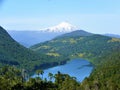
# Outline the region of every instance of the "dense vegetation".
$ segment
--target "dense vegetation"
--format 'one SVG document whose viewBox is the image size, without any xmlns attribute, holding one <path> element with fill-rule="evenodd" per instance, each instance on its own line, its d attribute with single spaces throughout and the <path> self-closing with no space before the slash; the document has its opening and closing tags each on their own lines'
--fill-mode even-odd
<svg viewBox="0 0 120 90">
<path fill-rule="evenodd" d="M 108 37 L 100 35 L 92 34 L 88 33 L 88 34 L 84 36 L 83 34 L 79 36 L 80 35 L 72 35 L 70 32 L 69 35 L 64 35 L 56 38 L 50 41 L 40 44 L 38 44 L 30 48 L 34 51 L 32 51 L 22 46 L 12 39 L 6 31 L 1 27 L 0 28 L 0 90 L 120 90 L 120 67 L 120 39 Z M 29 75 L 29 71 L 35 71 L 35 70 L 40 68 L 42 69 L 47 68 L 54 65 L 63 64 L 70 59 L 74 58 L 78 58 L 76 57 L 85 58 L 93 62 L 95 66 L 95 68 L 90 76 L 91 77 L 86 78 L 83 82 L 77 82 L 75 78 L 74 77 L 70 77 L 69 75 L 58 72 L 58 74 L 54 75 L 51 73 L 49 73 L 49 78 L 51 79 L 47 81 L 45 78 L 43 81 L 42 76 L 44 75 L 44 71 L 40 70 L 37 70 L 36 73 L 39 76 L 35 78 L 30 78 Z M 51 82 L 52 78 L 54 78 L 56 82 Z M 38 53 L 33 52 L 37 51 Z M 11 66 L 6 66 L 6 65 L 10 65 Z M 75 31 L 74 34 L 76 34 Z M 79 32 L 78 30 L 77 33 Z"/>
<path fill-rule="evenodd" d="M 79 85 L 74 78 L 69 76 L 70 75 L 65 74 L 61 74 L 59 71 L 58 74 L 54 75 L 51 73 L 49 73 L 49 77 L 51 78 L 55 78 L 55 82 L 50 81 L 52 80 L 46 81 L 48 80 L 41 80 L 43 79 L 39 77 L 33 78 L 26 79 L 27 77 L 27 73 L 20 70 L 14 67 L 4 66 L 6 67 L 1 68 L 0 71 L 0 90 L 72 90 L 72 88 L 76 88 L 78 85 L 79 87 Z M 40 70 L 36 72 L 38 75 L 42 75 L 42 74 L 41 70 Z M 68 84 L 69 81 L 69 85 L 70 85 L 72 86 L 68 86 L 67 82 Z M 66 87 L 63 86 L 66 84 Z"/>
<path fill-rule="evenodd" d="M 84 90 L 86 86 L 87 89 L 85 90 L 120 90 L 120 46 L 118 47 L 116 47 L 118 48 L 112 51 L 111 52 L 110 50 L 111 54 L 107 55 L 106 54 L 100 58 L 98 58 L 98 59 L 95 63 L 96 67 L 93 71 L 89 78 L 86 78 L 82 84 L 83 89 L 84 88 L 83 90 Z"/>
<path fill-rule="evenodd" d="M 44 52 L 46 55 L 56 57 L 54 58 L 58 58 L 65 57 L 69 59 L 78 58 L 85 58 L 93 62 L 95 60 L 99 57 L 103 56 L 105 54 L 109 53 L 109 51 L 110 51 L 115 47 L 119 46 L 120 44 L 120 39 L 114 38 L 109 37 L 100 35 L 87 33 L 85 35 L 85 31 L 84 34 L 83 31 L 82 31 L 78 31 L 74 32 L 67 34 L 64 35 L 56 38 L 50 41 L 49 41 L 35 45 L 31 47 L 31 49 L 39 53 Z M 81 34 L 80 34 L 81 32 L 83 33 Z"/>
<path fill-rule="evenodd" d="M 0 29 L 0 67 L 4 66 L 5 65 L 9 65 L 13 66 L 13 65 L 17 67 L 27 69 L 25 70 L 31 73 L 31 71 L 34 71 L 39 68 L 43 69 L 46 68 L 60 64 L 64 63 L 62 62 L 57 62 L 57 61 L 55 62 L 54 58 L 50 56 L 45 55 L 41 53 L 38 54 L 33 51 L 31 51 L 31 50 L 24 47 L 11 38 L 11 37 L 1 26 Z M 50 62 L 52 63 L 49 63 Z"/>
<path fill-rule="evenodd" d="M 40 70 L 37 70 L 36 73 L 39 76 L 35 78 L 29 78 L 27 72 L 23 71 L 25 70 L 20 70 L 14 67 L 12 67 L 6 66 L 0 69 L 0 90 L 120 90 L 120 67 L 119 69 L 120 63 L 120 48 L 118 48 L 119 51 L 113 51 L 110 55 L 104 56 L 100 58 L 100 62 L 96 62 L 96 67 L 94 71 L 92 73 L 89 78 L 86 78 L 82 83 L 75 81 L 77 80 L 73 77 L 70 77 L 69 75 L 58 72 L 59 73 L 54 75 L 51 73 L 49 73 L 49 78 L 51 78 L 47 81 L 45 78 L 43 81 L 42 76 L 44 75 L 44 71 Z M 50 81 L 54 78 L 55 80 L 55 82 Z"/>
</svg>

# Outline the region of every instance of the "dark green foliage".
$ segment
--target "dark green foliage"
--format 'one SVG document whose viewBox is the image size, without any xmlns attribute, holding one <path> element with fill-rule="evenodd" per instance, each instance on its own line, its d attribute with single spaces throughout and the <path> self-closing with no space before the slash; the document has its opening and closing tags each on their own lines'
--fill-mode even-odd
<svg viewBox="0 0 120 90">
<path fill-rule="evenodd" d="M 49 67 L 58 65 L 60 62 L 55 61 L 53 58 L 53 57 L 42 54 L 43 52 L 38 54 L 33 51 L 31 51 L 31 50 L 24 47 L 11 38 L 11 37 L 1 26 L 0 29 L 0 67 L 4 66 L 5 65 L 9 65 L 13 66 L 13 65 L 18 67 L 20 68 L 24 68 L 26 71 L 31 73 L 31 71 L 34 71 L 40 68 L 42 69 L 47 68 Z"/>
<path fill-rule="evenodd" d="M 63 57 L 67 57 L 71 59 L 71 58 L 75 58 L 79 57 L 79 53 L 81 58 L 86 58 L 91 61 L 92 61 L 95 66 L 95 68 L 89 78 L 87 78 L 81 83 L 79 83 L 79 86 L 75 86 L 75 89 L 71 89 L 72 90 L 110 90 L 120 90 L 120 39 L 113 38 L 100 35 L 92 35 L 92 36 L 66 37 L 60 37 L 50 41 L 40 44 L 38 44 L 30 48 L 34 50 L 35 51 L 39 52 L 52 53 L 57 53 L 60 55 L 59 58 Z M 68 83 L 60 84 L 64 82 L 61 81 L 64 81 L 64 77 L 63 76 L 61 77 L 58 73 L 59 78 L 55 77 L 57 78 L 56 81 L 57 85 L 59 82 L 59 90 L 70 90 L 69 86 L 70 87 L 72 88 L 74 87 L 70 84 L 69 80 L 65 81 Z M 45 45 L 50 48 L 41 48 Z M 73 85 L 73 80 L 72 83 Z M 63 84 L 63 88 L 62 86 Z"/>
<path fill-rule="evenodd" d="M 0 68 L 0 90 L 120 90 L 120 40 L 115 38 L 112 38 L 100 35 L 80 36 L 74 36 L 70 37 L 69 34 L 66 38 L 66 36 L 54 39 L 54 40 L 33 46 L 32 48 L 34 51 L 30 50 L 22 46 L 12 39 L 2 27 L 0 27 L 0 67 L 4 68 Z M 32 71 L 41 68 L 46 68 L 60 64 L 63 64 L 70 59 L 74 58 L 78 58 L 76 57 L 86 58 L 89 60 L 94 60 L 95 69 L 93 70 L 92 74 L 81 83 L 78 83 L 74 77 L 70 77 L 69 75 L 58 72 L 58 74 L 54 75 L 50 72 L 49 75 L 50 81 L 44 80 L 43 79 L 38 77 L 34 78 L 29 78 L 28 71 Z M 37 70 L 36 72 L 39 76 L 39 74 L 43 75 L 45 73 L 41 70 Z M 55 78 L 55 82 L 51 82 L 51 78 Z M 21 70 L 20 70 L 15 67 L 24 68 L 26 68 Z M 5 65 L 10 65 L 14 67 L 7 66 L 3 67 Z M 39 56 L 37 53 L 33 52 L 36 51 L 39 52 Z M 44 53 L 43 52 L 48 55 L 44 55 L 40 53 Z M 53 56 L 48 56 L 51 55 Z"/>
<path fill-rule="evenodd" d="M 85 79 L 82 84 L 83 89 L 84 88 L 83 90 L 86 88 L 84 87 L 89 87 L 90 89 L 91 90 L 120 90 L 120 47 L 116 48 L 118 49 L 113 50 L 111 54 L 106 56 L 104 56 L 100 58 L 98 58 L 98 62 L 95 62 L 96 66 L 95 70 L 93 72 L 90 76 L 90 77 Z"/>
<path fill-rule="evenodd" d="M 29 78 L 29 79 L 24 81 L 24 83 L 22 80 L 23 78 L 21 70 L 18 69 L 14 67 L 4 66 L 6 67 L 1 68 L 0 71 L 0 90 L 76 90 L 76 89 L 79 85 L 74 78 L 69 76 L 70 75 L 64 74 L 59 73 L 52 77 L 55 79 L 55 82 L 54 82 L 43 80 L 39 77 L 33 78 Z"/>
<path fill-rule="evenodd" d="M 120 48 L 116 48 L 118 49 L 112 51 L 108 56 L 107 53 L 105 57 L 105 55 L 99 58 L 98 57 L 98 61 L 100 60 L 100 62 L 96 62 L 95 63 L 96 67 L 95 68 L 90 76 L 91 77 L 86 78 L 82 83 L 77 82 L 75 78 L 70 76 L 66 74 L 63 74 L 59 72 L 58 73 L 54 75 L 51 73 L 50 72 L 49 76 L 55 79 L 55 82 L 51 82 L 51 80 L 49 81 L 43 80 L 39 77 L 33 78 L 29 78 L 28 80 L 22 81 L 23 78 L 21 70 L 16 69 L 18 68 L 12 67 L 7 66 L 0 69 L 0 90 L 120 90 L 120 67 L 119 69 L 120 63 Z M 38 70 L 37 73 L 39 74 L 44 71 Z"/>
<path fill-rule="evenodd" d="M 21 83 L 22 82 L 22 78 L 21 71 L 17 69 L 14 67 L 4 66 L 6 67 L 0 68 L 0 90 L 10 90 L 10 88 L 17 84 Z"/>
<path fill-rule="evenodd" d="M 10 65 L 14 65 L 19 67 L 24 68 L 31 71 L 32 69 L 33 71 L 34 66 L 38 64 L 36 63 L 41 63 L 42 61 L 42 59 L 43 57 L 44 59 L 44 55 L 42 58 L 41 57 L 34 52 L 22 46 L 12 39 L 6 31 L 1 27 L 0 28 L 0 64 L 1 62 L 0 66 L 7 65 L 7 64 Z M 30 65 L 31 63 L 31 67 Z"/>
<path fill-rule="evenodd" d="M 89 60 L 93 62 L 98 58 L 103 56 L 104 54 L 108 54 L 109 52 L 110 51 L 116 47 L 120 45 L 120 41 L 119 40 L 114 41 L 114 39 L 110 37 L 99 35 L 93 34 L 95 35 L 85 36 L 78 36 L 74 37 L 68 34 L 67 38 L 65 35 L 64 37 L 64 35 L 58 38 L 53 39 L 53 40 L 38 44 L 31 47 L 31 49 L 39 53 L 43 52 L 47 55 L 52 54 L 56 54 L 60 55 L 58 57 L 54 57 L 55 59 L 59 61 L 57 58 L 59 57 L 60 58 L 65 58 L 63 57 L 71 59 L 76 58 L 84 58 Z M 74 33 L 73 34 L 74 36 Z M 45 48 L 46 47 L 48 48 Z"/>
</svg>

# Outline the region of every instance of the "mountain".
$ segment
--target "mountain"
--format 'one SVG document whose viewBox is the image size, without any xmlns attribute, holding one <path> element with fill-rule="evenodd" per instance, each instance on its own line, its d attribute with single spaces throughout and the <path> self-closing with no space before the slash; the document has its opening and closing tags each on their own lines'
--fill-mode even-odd
<svg viewBox="0 0 120 90">
<path fill-rule="evenodd" d="M 28 76 L 23 76 L 22 71 L 18 69 L 15 67 L 9 67 L 7 66 L 0 69 L 0 73 L 1 73 L 0 77 L 0 81 L 1 85 L 0 86 L 0 90 L 120 90 L 120 55 L 120 47 L 117 48 L 110 52 L 111 53 L 100 58 L 98 58 L 101 62 L 97 63 L 100 64 L 95 67 L 94 68 L 90 76 L 85 78 L 85 80 L 81 82 L 77 82 L 75 78 L 76 77 L 71 77 L 70 75 L 62 73 L 58 71 L 58 73 L 54 75 L 55 74 L 50 73 L 48 74 L 48 78 L 51 78 L 47 80 L 43 80 L 41 76 L 40 78 L 39 75 L 40 75 L 44 76 L 45 74 L 40 70 L 37 71 L 37 76 L 33 78 L 28 78 L 27 80 L 23 80 Z M 56 81 L 54 82 L 50 81 L 52 80 Z M 77 72 L 80 73 L 82 74 L 82 72 Z M 68 69 L 70 70 L 69 67 Z"/>
<path fill-rule="evenodd" d="M 110 51 L 111 53 L 107 55 L 106 54 L 103 56 L 97 59 L 97 62 L 95 64 L 96 66 L 91 75 L 82 82 L 81 86 L 82 90 L 119 90 L 120 88 L 120 79 L 119 81 L 120 75 L 120 67 L 119 69 L 120 65 L 120 46 L 117 46 L 119 47 L 115 47 L 112 51 Z M 87 88 L 87 89 L 85 88 L 86 86 Z"/>
<path fill-rule="evenodd" d="M 37 30 L 20 30 L 22 31 L 18 30 L 20 31 L 16 30 L 10 30 L 6 31 L 11 35 L 11 37 L 21 44 L 22 45 L 26 47 L 29 47 L 35 44 L 43 42 L 50 40 L 51 40 L 56 37 L 69 32 L 77 30 L 78 29 L 74 26 L 66 22 L 63 22 L 55 26 L 43 29 Z"/>
<path fill-rule="evenodd" d="M 35 30 L 31 31 L 29 30 L 23 31 L 19 31 L 15 30 L 17 31 L 13 30 L 9 30 L 7 31 L 11 36 L 11 37 L 21 44 L 22 45 L 26 46 L 24 47 L 29 47 L 35 44 L 46 41 L 50 40 L 56 37 L 57 36 L 61 35 L 62 34 L 64 33 L 59 33 L 55 32 L 57 33 L 53 32 L 55 33 L 51 32 L 44 32 Z"/>
<path fill-rule="evenodd" d="M 74 31 L 71 33 L 72 32 L 64 34 L 57 37 L 56 38 L 71 37 L 75 37 L 79 36 L 77 37 L 84 36 L 90 36 L 94 34 L 87 32 L 83 30 L 77 30 L 75 31 Z"/>
<path fill-rule="evenodd" d="M 76 26 L 73 25 L 66 22 L 63 22 L 55 26 L 46 28 L 44 29 L 42 29 L 42 31 L 49 32 L 65 32 L 63 33 L 67 32 L 71 32 L 76 30 L 77 29 Z"/>
<path fill-rule="evenodd" d="M 28 70 L 29 72 L 34 71 L 39 68 L 49 67 L 49 65 L 54 65 L 54 62 L 50 64 L 48 63 L 51 62 L 53 61 L 51 60 L 55 60 L 51 58 L 53 57 L 50 57 L 41 53 L 40 55 L 40 53 L 38 54 L 33 51 L 30 51 L 32 50 L 26 48 L 18 43 L 8 34 L 6 30 L 1 27 L 0 28 L 0 67 L 4 66 L 5 65 L 9 65 L 14 66 Z M 56 63 L 55 64 L 56 66 Z"/>
<path fill-rule="evenodd" d="M 0 68 L 0 81 L 1 85 L 0 86 L 0 90 L 5 90 L 3 89 L 10 90 L 18 90 L 19 88 L 23 90 L 40 90 L 38 89 L 45 90 L 66 90 L 67 87 L 67 90 L 119 90 L 120 88 L 120 58 L 120 39 L 116 38 L 109 37 L 101 35 L 94 34 L 88 35 L 76 35 L 76 36 L 71 34 L 73 33 L 74 35 L 75 32 L 72 32 L 67 35 L 67 37 L 65 36 L 58 37 L 52 40 L 39 44 L 36 45 L 30 48 L 40 53 L 38 54 L 22 46 L 13 39 L 11 37 L 1 26 L 0 28 L 0 67 L 1 67 L 5 65 L 11 65 L 14 67 L 5 66 L 7 67 Z M 50 78 L 54 78 L 56 82 L 47 81 L 37 77 L 36 78 L 32 78 L 25 80 L 23 80 L 27 78 L 28 71 L 26 74 L 26 70 L 23 74 L 23 70 L 26 69 L 29 71 L 35 70 L 35 68 L 46 67 L 49 65 L 53 66 L 53 64 L 56 65 L 57 61 L 59 64 L 59 60 L 64 60 L 62 59 L 69 58 L 66 60 L 73 58 L 78 58 L 76 57 L 85 58 L 89 60 L 96 60 L 93 62 L 95 66 L 90 76 L 86 78 L 83 82 L 77 82 L 75 78 L 74 77 L 70 77 L 69 75 L 58 72 L 59 73 L 54 75 L 50 72 L 48 76 Z M 39 76 L 39 74 L 43 75 L 42 71 L 38 69 L 37 73 Z M 18 70 L 15 66 L 19 67 L 20 68 L 25 68 L 22 70 Z M 46 55 L 41 54 L 40 52 L 45 53 L 46 53 Z M 46 62 L 54 62 L 50 64 Z M 81 31 L 76 31 L 76 32 L 80 32 Z M 64 56 L 64 58 L 60 57 Z M 47 54 L 47 58 L 46 57 Z"/>
<path fill-rule="evenodd" d="M 106 36 L 117 38 L 120 38 L 120 35 L 114 34 L 103 34 Z"/>
<path fill-rule="evenodd" d="M 88 32 L 87 32 L 83 30 L 78 30 L 74 31 L 71 33 L 66 33 L 68 34 L 61 32 L 48 32 L 34 31 L 28 31 L 30 30 L 26 31 L 19 31 L 11 30 L 13 31 L 9 30 L 7 31 L 11 36 L 11 37 L 21 44 L 22 45 L 26 47 L 29 47 L 38 43 L 40 43 L 54 39 L 56 37 L 61 37 L 62 34 L 62 37 L 69 36 L 88 36 L 93 34 Z"/>
<path fill-rule="evenodd" d="M 78 32 L 80 33 L 81 31 L 76 31 L 75 33 L 75 31 L 70 33 L 69 33 L 58 37 L 53 39 L 53 40 L 48 41 L 43 43 L 37 44 L 31 47 L 32 50 L 37 52 L 39 53 L 44 52 L 46 55 L 56 57 L 60 57 L 58 58 L 65 57 L 70 59 L 77 58 L 84 58 L 89 60 L 92 61 L 96 60 L 96 58 L 103 56 L 103 55 L 108 53 L 114 48 L 120 45 L 120 39 L 108 37 L 106 36 L 95 34 L 88 34 L 86 37 L 86 33 L 84 36 L 82 33 L 77 35 L 75 34 Z M 86 31 L 82 31 L 83 32 L 84 32 Z"/>
</svg>

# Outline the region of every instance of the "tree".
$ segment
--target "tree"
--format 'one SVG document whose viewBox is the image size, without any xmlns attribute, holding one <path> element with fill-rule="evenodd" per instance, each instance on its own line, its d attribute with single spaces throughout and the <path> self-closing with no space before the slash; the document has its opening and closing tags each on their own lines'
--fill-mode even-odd
<svg viewBox="0 0 120 90">
<path fill-rule="evenodd" d="M 27 78 L 27 71 L 24 69 L 23 68 L 21 74 L 22 72 L 22 79 L 23 77 L 22 82 L 24 82 Z"/>
<path fill-rule="evenodd" d="M 36 73 L 38 76 L 38 78 L 41 73 L 41 75 L 43 80 L 43 75 L 44 71 L 42 70 L 37 70 Z"/>
<path fill-rule="evenodd" d="M 50 73 L 48 74 L 50 81 L 51 81 L 54 76 L 52 73 Z"/>
</svg>

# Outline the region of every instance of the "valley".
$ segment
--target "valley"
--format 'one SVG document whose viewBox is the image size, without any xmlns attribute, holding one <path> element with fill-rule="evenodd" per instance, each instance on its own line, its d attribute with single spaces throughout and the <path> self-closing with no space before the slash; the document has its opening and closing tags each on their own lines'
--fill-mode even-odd
<svg viewBox="0 0 120 90">
<path fill-rule="evenodd" d="M 0 0 L 0 90 L 120 90 L 120 24 L 120 0 Z"/>
<path fill-rule="evenodd" d="M 29 83 L 34 79 L 33 84 L 37 83 L 39 85 L 35 87 L 42 88 L 38 86 L 40 85 L 44 85 L 40 83 L 43 83 L 51 87 L 51 90 L 53 90 L 53 86 L 58 90 L 60 89 L 57 88 L 61 88 L 60 90 L 61 90 L 65 87 L 68 87 L 70 83 L 75 84 L 74 88 L 78 88 L 84 90 L 88 89 L 93 90 L 96 88 L 99 88 L 99 90 L 105 90 L 111 88 L 113 88 L 110 90 L 116 90 L 120 88 L 119 84 L 120 72 L 119 66 L 120 64 L 119 55 L 120 57 L 120 39 L 101 35 L 97 34 L 90 33 L 83 30 L 78 30 L 60 35 L 48 41 L 43 42 L 32 46 L 29 48 L 27 48 L 21 45 L 17 42 L 8 34 L 4 28 L 0 27 L 0 62 L 1 72 L 0 79 L 4 82 L 0 82 L 4 85 L 5 85 L 4 81 L 8 82 L 8 79 L 4 78 L 4 80 L 1 79 L 6 76 L 8 72 L 12 74 L 10 70 L 12 70 L 15 72 L 13 76 L 17 79 L 15 79 L 8 77 L 9 79 L 13 79 L 13 83 L 17 83 L 15 85 L 11 82 L 9 86 L 11 86 L 8 88 L 19 88 L 16 86 L 19 82 L 20 84 L 17 86 L 21 85 L 25 88 L 34 88 L 34 84 L 32 87 Z M 30 78 L 29 82 L 23 81 L 22 77 L 23 79 L 27 78 L 26 74 L 27 76 L 32 75 L 36 72 L 34 71 L 39 70 L 39 69 L 44 70 L 45 77 L 44 78 L 49 78 L 49 73 L 53 73 L 54 77 L 55 83 L 53 83 L 49 80 L 44 81 L 44 79 L 40 79 L 44 77 L 38 77 L 37 73 L 34 78 Z M 91 67 L 87 64 L 80 66 L 80 64 L 75 62 L 75 60 L 72 60 L 77 58 L 84 59 L 90 61 L 94 66 L 93 72 Z M 72 67 L 71 70 L 75 68 L 74 66 L 76 66 L 76 73 L 70 72 L 66 72 Z M 86 69 L 81 72 L 85 72 L 84 74 L 80 74 L 81 71 L 84 67 L 88 69 L 86 71 Z M 71 65 L 73 66 L 67 66 L 67 62 L 71 60 Z M 17 74 L 16 68 L 20 69 L 19 74 Z M 72 77 L 76 76 L 77 80 Z M 78 60 L 81 64 L 82 60 Z M 54 72 L 53 69 L 57 69 Z M 60 72 L 57 73 L 58 69 Z M 2 71 L 6 70 L 4 73 Z M 20 79 L 19 81 L 18 83 L 18 79 Z M 81 77 L 80 79 L 78 78 Z M 78 82 L 81 81 L 83 82 Z M 27 86 L 24 85 L 26 84 Z"/>
<path fill-rule="evenodd" d="M 23 31 L 11 30 L 6 31 L 11 35 L 11 37 L 21 44 L 22 45 L 28 48 L 33 45 L 38 43 L 47 41 L 51 40 L 57 36 L 64 34 L 61 32 L 62 33 L 53 32 L 55 33 L 50 32 L 46 32 L 34 30 L 32 31 L 33 30 L 28 31 L 30 30 Z"/>
</svg>

